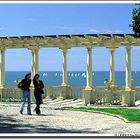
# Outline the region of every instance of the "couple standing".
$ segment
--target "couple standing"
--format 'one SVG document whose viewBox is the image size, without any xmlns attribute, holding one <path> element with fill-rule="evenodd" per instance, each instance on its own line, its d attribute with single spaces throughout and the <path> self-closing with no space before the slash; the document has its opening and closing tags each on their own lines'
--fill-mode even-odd
<svg viewBox="0 0 140 140">
<path fill-rule="evenodd" d="M 28 115 L 32 115 L 31 112 L 31 99 L 30 90 L 31 78 L 30 80 L 31 76 L 31 73 L 27 73 L 25 76 L 25 80 L 24 78 L 18 85 L 18 87 L 22 89 L 23 93 L 23 101 L 21 105 L 20 112 L 20 114 L 23 114 L 24 104 L 25 106 L 26 100 L 28 104 L 27 105 L 27 111 Z M 36 101 L 36 106 L 35 110 L 38 115 L 41 113 L 40 110 L 40 105 L 42 102 L 42 95 L 44 92 L 43 90 L 44 86 L 43 82 L 40 80 L 39 79 L 40 75 L 39 77 L 39 74 L 36 74 L 33 79 L 34 89 L 34 94 Z"/>
</svg>

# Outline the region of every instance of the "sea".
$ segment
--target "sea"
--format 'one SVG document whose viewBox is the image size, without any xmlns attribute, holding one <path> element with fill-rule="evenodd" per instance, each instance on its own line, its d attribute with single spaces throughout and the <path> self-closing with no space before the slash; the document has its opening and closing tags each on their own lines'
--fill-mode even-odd
<svg viewBox="0 0 140 140">
<path fill-rule="evenodd" d="M 48 85 L 57 86 L 62 84 L 62 72 L 60 71 L 40 71 L 40 79 L 45 83 L 43 84 Z M 86 84 L 86 71 L 68 71 L 67 74 L 68 85 L 75 86 L 85 86 Z M 5 76 L 5 83 L 6 85 L 10 85 L 12 86 L 16 85 L 15 79 L 23 79 L 25 74 L 28 72 L 26 71 L 6 71 Z M 93 81 L 93 86 L 104 86 L 104 83 L 105 79 L 109 79 L 110 72 L 108 71 L 94 71 L 93 73 L 92 71 Z M 125 71 L 115 71 L 115 85 L 120 86 L 125 86 Z M 140 86 L 140 71 L 132 71 L 132 86 Z"/>
</svg>

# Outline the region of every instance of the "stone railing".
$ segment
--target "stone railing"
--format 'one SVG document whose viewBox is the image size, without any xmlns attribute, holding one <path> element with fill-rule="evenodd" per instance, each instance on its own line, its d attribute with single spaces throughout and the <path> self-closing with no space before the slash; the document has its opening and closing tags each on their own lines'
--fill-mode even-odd
<svg viewBox="0 0 140 140">
<path fill-rule="evenodd" d="M 140 100 L 140 87 L 136 87 L 134 88 L 135 92 L 135 98 L 136 102 L 138 100 Z"/>
<path fill-rule="evenodd" d="M 20 101 L 22 97 L 22 90 L 18 88 L 15 86 L 5 86 L 4 88 L 0 89 L 0 99 L 4 101 L 4 100 L 8 99 L 12 100 L 10 99 L 17 101 L 15 100 L 19 100 Z M 62 97 L 63 95 L 64 97 L 63 93 L 64 94 L 63 92 L 61 93 L 62 89 L 61 86 L 46 86 L 44 90 L 45 90 L 46 95 L 46 99 L 47 98 L 55 99 L 60 96 L 60 93 Z M 68 88 L 69 96 L 67 97 L 75 99 L 82 98 L 82 91 L 83 87 L 77 86 L 69 86 Z M 32 95 L 32 99 L 34 98 L 33 91 L 31 88 Z"/>
<path fill-rule="evenodd" d="M 56 98 L 60 96 L 60 95 L 64 97 L 63 92 L 60 91 L 62 91 L 62 87 L 60 86 L 46 86 L 45 89 L 47 98 L 55 99 Z M 82 98 L 82 91 L 83 87 L 77 86 L 70 86 L 68 87 L 68 91 L 69 95 L 68 98 L 79 99 L 77 98 Z"/>
<path fill-rule="evenodd" d="M 14 86 L 5 86 L 5 87 L 0 89 L 1 99 L 3 101 L 7 100 L 8 101 L 21 101 L 22 96 L 22 92 L 21 89 L 18 88 Z"/>
<path fill-rule="evenodd" d="M 94 94 L 94 99 L 93 99 L 96 105 L 97 104 L 121 104 L 122 98 L 122 94 L 123 90 L 119 89 L 118 91 L 118 89 L 112 90 L 108 90 L 103 87 L 96 87 L 94 93 L 91 94 Z"/>
<path fill-rule="evenodd" d="M 83 98 L 82 91 L 82 89 L 85 87 L 75 86 L 71 86 L 70 89 L 70 93 L 69 91 L 70 95 L 70 98 L 76 99 L 81 98 Z"/>
<path fill-rule="evenodd" d="M 95 104 L 121 104 L 122 100 L 122 93 L 126 91 L 124 89 L 123 87 L 119 87 L 113 90 L 109 90 L 105 89 L 105 87 L 101 86 L 103 87 L 94 87 L 94 93 L 91 94 L 94 94 L 93 99 Z M 21 89 L 20 89 L 15 86 L 5 86 L 5 87 L 0 89 L 0 99 L 1 101 L 5 99 L 10 99 L 12 101 L 21 101 L 22 96 L 22 92 Z M 62 91 L 62 87 L 60 86 L 46 86 L 45 88 L 46 98 L 55 99 L 61 95 L 62 96 L 64 96 L 65 93 Z M 83 98 L 83 94 L 82 90 L 86 87 L 78 86 L 69 86 L 67 91 L 69 94 L 68 98 L 76 99 Z M 140 100 L 140 87 L 135 87 L 134 89 L 136 94 L 135 95 L 135 100 Z M 32 94 L 32 100 L 34 96 L 33 93 Z M 34 92 L 33 91 L 31 88 L 31 92 Z"/>
<path fill-rule="evenodd" d="M 60 90 L 59 86 L 46 86 L 45 89 L 46 97 L 49 98 L 54 99 L 58 97 L 59 95 L 59 90 Z"/>
</svg>

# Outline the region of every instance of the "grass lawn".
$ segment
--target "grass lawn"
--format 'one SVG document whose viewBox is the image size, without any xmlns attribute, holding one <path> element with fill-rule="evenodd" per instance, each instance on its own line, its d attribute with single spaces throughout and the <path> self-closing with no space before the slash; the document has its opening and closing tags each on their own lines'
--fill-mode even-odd
<svg viewBox="0 0 140 140">
<path fill-rule="evenodd" d="M 126 108 L 98 108 L 84 107 L 75 108 L 71 107 L 68 107 L 63 109 L 71 109 L 85 111 L 90 111 L 90 112 L 94 111 L 92 112 L 96 111 L 109 113 L 114 115 L 118 115 L 126 119 L 131 122 L 135 121 L 139 121 L 140 123 L 140 109 L 132 108 L 134 109 L 130 108 L 132 109 Z"/>
</svg>

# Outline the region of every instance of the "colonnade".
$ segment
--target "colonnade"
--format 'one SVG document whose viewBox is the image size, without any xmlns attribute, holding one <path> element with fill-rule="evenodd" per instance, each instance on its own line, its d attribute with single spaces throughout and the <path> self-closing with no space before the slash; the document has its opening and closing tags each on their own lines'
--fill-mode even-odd
<svg viewBox="0 0 140 140">
<path fill-rule="evenodd" d="M 126 47 L 126 81 L 125 79 L 126 83 L 125 89 L 127 90 L 131 90 L 131 47 Z M 89 88 L 93 88 L 92 81 L 92 47 L 88 47 L 90 48 L 87 48 L 87 75 L 86 84 L 86 88 L 91 89 Z M 0 49 L 0 85 L 1 87 L 5 85 L 5 49 L 3 48 L 4 49 Z M 32 53 L 32 76 L 39 72 L 39 49 L 37 48 L 32 48 L 34 49 L 30 49 Z M 115 64 L 114 60 L 115 48 L 109 48 L 110 50 L 110 80 L 112 83 L 113 86 L 115 83 Z M 63 71 L 62 80 L 62 86 L 67 86 L 67 54 L 68 50 L 66 49 L 62 49 L 63 57 L 63 66 L 62 73 Z"/>
</svg>

